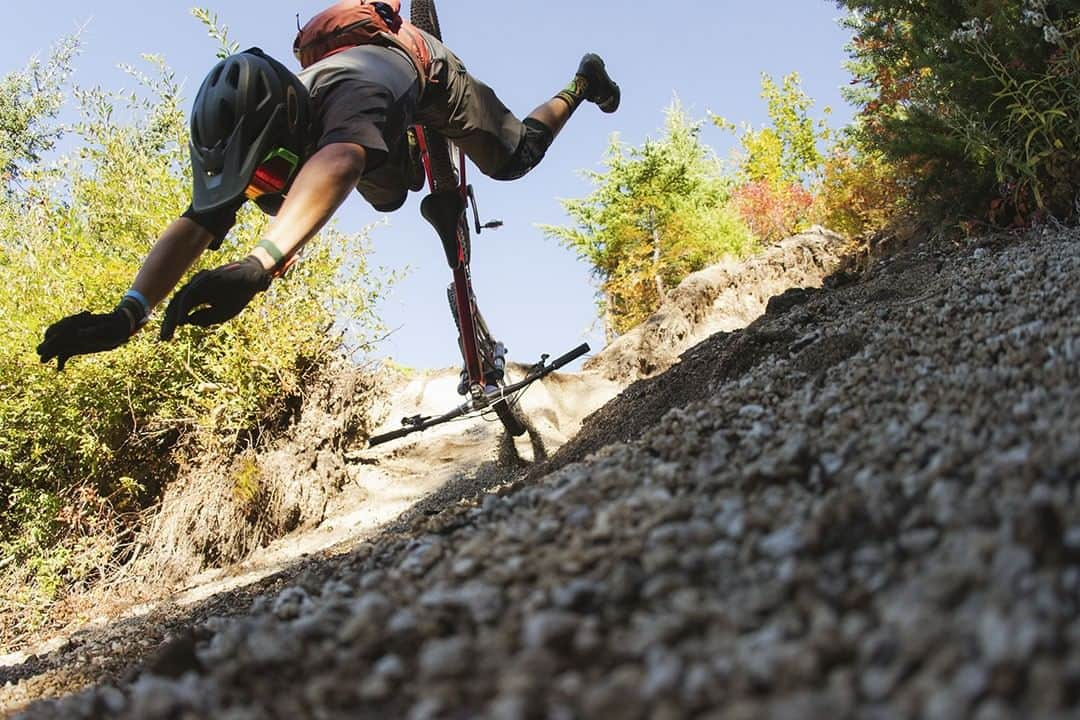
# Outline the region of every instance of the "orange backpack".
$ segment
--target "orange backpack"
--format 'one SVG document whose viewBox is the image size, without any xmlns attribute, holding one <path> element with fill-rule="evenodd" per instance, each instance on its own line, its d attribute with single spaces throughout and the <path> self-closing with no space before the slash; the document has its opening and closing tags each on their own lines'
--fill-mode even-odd
<svg viewBox="0 0 1080 720">
<path fill-rule="evenodd" d="M 396 47 L 406 52 L 416 66 L 422 89 L 428 79 L 431 65 L 430 50 L 420 31 L 400 17 L 400 0 L 387 0 L 383 2 L 370 2 L 366 0 L 341 0 L 308 21 L 298 33 L 293 44 L 294 53 L 304 69 L 326 57 L 359 45 L 370 44 Z"/>
</svg>

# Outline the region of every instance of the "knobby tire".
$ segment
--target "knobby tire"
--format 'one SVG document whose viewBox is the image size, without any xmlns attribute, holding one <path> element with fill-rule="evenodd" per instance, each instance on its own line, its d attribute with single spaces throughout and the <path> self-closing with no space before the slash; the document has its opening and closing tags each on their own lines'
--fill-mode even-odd
<svg viewBox="0 0 1080 720">
<path fill-rule="evenodd" d="M 457 187 L 457 177 L 452 164 L 448 143 L 440 134 L 424 125 L 424 132 L 428 145 L 428 152 L 434 192 L 448 191 Z M 442 41 L 442 35 L 434 3 L 432 0 L 411 0 L 410 19 L 413 25 Z"/>
</svg>

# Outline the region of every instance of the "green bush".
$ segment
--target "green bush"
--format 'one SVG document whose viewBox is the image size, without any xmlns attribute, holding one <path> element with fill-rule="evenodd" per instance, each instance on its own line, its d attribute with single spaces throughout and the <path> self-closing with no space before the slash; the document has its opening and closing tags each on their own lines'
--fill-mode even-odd
<svg viewBox="0 0 1080 720">
<path fill-rule="evenodd" d="M 728 254 L 742 257 L 756 245 L 748 229 L 728 205 L 730 185 L 712 151 L 699 140 L 700 124 L 691 122 L 676 101 L 668 110 L 663 138 L 646 142 L 640 148 L 629 148 L 614 137 L 605 157 L 606 171 L 586 173 L 596 186 L 587 198 L 564 200 L 562 205 L 574 221 L 575 226 L 543 226 L 545 233 L 563 243 L 590 264 L 600 284 L 600 309 L 609 337 L 629 330 L 656 310 L 666 289 L 671 288 L 688 275 Z"/>
<path fill-rule="evenodd" d="M 735 182 L 730 204 L 760 243 L 770 243 L 783 239 L 807 228 L 815 193 L 819 188 L 824 161 L 822 151 L 833 137 L 824 120 L 813 121 L 809 113 L 814 102 L 803 91 L 798 73 L 789 73 L 779 86 L 768 74 L 762 74 L 761 97 L 766 101 L 769 124 L 758 129 L 743 125 L 739 141 L 741 146 L 733 176 Z M 734 131 L 736 126 L 721 117 L 712 116 L 713 123 L 722 128 Z"/>
<path fill-rule="evenodd" d="M 150 58 L 151 75 L 131 71 L 141 90 L 121 97 L 104 91 L 69 89 L 66 82 L 77 42 L 63 42 L 49 60 L 0 81 L 0 162 L 7 171 L 0 201 L 0 479 L 2 565 L 22 568 L 28 577 L 21 603 L 47 598 L 64 585 L 99 576 L 137 524 L 140 510 L 153 501 L 185 451 L 231 452 L 255 443 L 261 431 L 287 420 L 310 377 L 341 352 L 340 327 L 346 323 L 356 345 L 366 343 L 378 325 L 372 311 L 383 285 L 367 268 L 365 238 L 327 230 L 310 245 L 299 263 L 232 322 L 207 330 L 184 328 L 172 343 L 157 342 L 155 321 L 117 351 L 72 359 L 63 373 L 39 363 L 34 350 L 48 324 L 84 308 L 98 313 L 112 310 L 161 230 L 186 208 L 190 191 L 185 114 L 176 84 L 160 59 Z M 207 252 L 195 270 L 242 256 L 256 243 L 268 220 L 256 210 L 245 210 L 220 252 Z M 77 99 L 81 119 L 73 129 L 77 149 L 58 160 L 42 160 L 63 129 L 54 121 L 64 99 Z"/>
<path fill-rule="evenodd" d="M 909 187 L 912 206 L 920 208 L 924 219 L 971 227 L 985 223 L 1022 224 L 1050 215 L 1063 219 L 1074 218 L 1080 185 L 1080 114 L 1080 10 L 1072 0 L 960 0 L 948 3 L 901 0 L 838 0 L 850 13 L 846 22 L 853 33 L 851 69 L 859 86 L 850 96 L 863 108 L 857 133 L 862 148 L 908 171 L 900 180 Z"/>
</svg>

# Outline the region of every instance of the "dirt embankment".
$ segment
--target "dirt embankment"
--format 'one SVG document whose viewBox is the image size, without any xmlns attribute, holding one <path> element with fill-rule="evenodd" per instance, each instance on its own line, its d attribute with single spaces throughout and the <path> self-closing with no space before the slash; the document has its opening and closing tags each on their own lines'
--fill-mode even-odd
<svg viewBox="0 0 1080 720">
<path fill-rule="evenodd" d="M 346 553 L 320 559 L 253 589 L 176 613 L 149 632 L 172 627 L 174 638 L 125 674 L 122 658 L 142 657 L 135 640 L 148 623 L 73 638 L 5 694 L 26 699 L 93 686 L 67 698 L 36 703 L 25 717 L 319 717 L 654 718 L 1073 717 L 1080 701 L 1080 232 L 1063 231 L 996 238 L 959 247 L 928 245 L 875 265 L 863 278 L 834 288 L 783 293 L 747 329 L 716 333 L 682 354 L 681 363 L 636 383 L 587 420 L 578 435 L 528 479 L 515 475 L 493 493 L 418 512 Z"/>
</svg>

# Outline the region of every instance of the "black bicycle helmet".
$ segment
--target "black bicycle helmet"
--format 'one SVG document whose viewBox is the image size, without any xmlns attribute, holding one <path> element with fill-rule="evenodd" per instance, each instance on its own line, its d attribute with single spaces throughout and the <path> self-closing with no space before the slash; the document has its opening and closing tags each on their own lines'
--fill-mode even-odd
<svg viewBox="0 0 1080 720">
<path fill-rule="evenodd" d="M 272 150 L 282 147 L 303 159 L 310 114 L 308 91 L 298 78 L 282 64 L 255 47 L 225 58 L 214 67 L 204 80 L 195 99 L 190 121 L 190 149 L 193 173 L 192 207 L 197 212 L 211 211 L 233 203 L 242 197 L 258 166 Z"/>
</svg>

